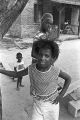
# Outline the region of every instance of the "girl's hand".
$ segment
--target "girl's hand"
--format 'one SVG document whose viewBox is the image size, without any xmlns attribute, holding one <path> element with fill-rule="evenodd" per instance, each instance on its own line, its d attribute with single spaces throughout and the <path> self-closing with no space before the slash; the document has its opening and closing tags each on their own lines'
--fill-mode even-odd
<svg viewBox="0 0 80 120">
<path fill-rule="evenodd" d="M 54 101 L 53 100 L 53 104 L 58 104 L 58 101 L 59 103 L 62 99 L 62 96 L 58 95 Z"/>
</svg>

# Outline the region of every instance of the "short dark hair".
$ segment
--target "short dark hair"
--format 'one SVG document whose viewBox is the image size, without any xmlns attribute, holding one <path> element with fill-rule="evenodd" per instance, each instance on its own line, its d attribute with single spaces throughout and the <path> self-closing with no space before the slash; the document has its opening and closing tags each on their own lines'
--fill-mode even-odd
<svg viewBox="0 0 80 120">
<path fill-rule="evenodd" d="M 16 55 L 17 58 L 22 58 L 22 53 L 18 52 Z"/>
<path fill-rule="evenodd" d="M 50 49 L 52 54 L 52 57 L 57 59 L 59 55 L 59 48 L 58 44 L 54 41 L 51 41 L 46 39 L 42 39 L 40 40 L 35 42 L 35 50 L 36 54 L 39 54 L 39 50 L 42 49 Z"/>
</svg>

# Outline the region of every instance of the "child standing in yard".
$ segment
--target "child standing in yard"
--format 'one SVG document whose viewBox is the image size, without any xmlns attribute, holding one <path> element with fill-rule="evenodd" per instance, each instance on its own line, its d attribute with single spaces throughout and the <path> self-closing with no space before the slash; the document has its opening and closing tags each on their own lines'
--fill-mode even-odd
<svg viewBox="0 0 80 120">
<path fill-rule="evenodd" d="M 31 86 L 30 84 L 30 93 L 33 97 L 33 109 L 32 116 L 31 120 L 58 120 L 59 118 L 59 103 L 62 99 L 65 93 L 68 88 L 71 81 L 71 77 L 66 73 L 61 70 L 57 67 L 55 66 L 55 62 L 57 59 L 59 55 L 59 49 L 58 45 L 54 41 L 50 41 L 46 39 L 44 41 L 43 39 L 41 40 L 36 42 L 36 47 L 35 51 L 36 51 L 38 55 L 37 59 L 37 63 L 36 63 L 29 65 L 29 67 L 24 70 L 17 72 L 12 71 L 8 71 L 0 69 L 0 73 L 10 76 L 16 77 L 20 77 L 29 74 Z M 62 92 L 58 92 L 58 77 L 60 77 L 64 79 L 64 85 L 61 91 Z"/>
<path fill-rule="evenodd" d="M 24 65 L 24 61 L 22 59 L 22 54 L 20 52 L 16 54 L 16 56 L 17 62 L 15 67 L 14 68 L 14 69 L 16 72 L 21 71 L 25 69 Z M 18 76 L 17 83 L 17 90 L 19 90 L 19 86 L 22 87 L 24 87 L 24 85 L 22 85 L 22 76 L 20 76 L 19 78 Z"/>
</svg>

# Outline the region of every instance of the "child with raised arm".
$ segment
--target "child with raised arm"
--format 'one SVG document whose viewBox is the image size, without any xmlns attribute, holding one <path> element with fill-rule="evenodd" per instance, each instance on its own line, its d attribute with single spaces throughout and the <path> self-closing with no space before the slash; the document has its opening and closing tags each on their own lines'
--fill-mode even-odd
<svg viewBox="0 0 80 120">
<path fill-rule="evenodd" d="M 65 93 L 68 88 L 71 81 L 71 77 L 66 73 L 61 70 L 57 67 L 55 66 L 55 62 L 57 59 L 59 55 L 59 48 L 57 44 L 58 43 L 52 42 L 54 41 L 50 41 L 46 39 L 45 40 L 39 41 L 36 42 L 36 51 L 38 55 L 37 62 L 37 63 L 32 64 L 27 68 L 26 69 L 16 73 L 17 72 L 12 71 L 0 70 L 0 73 L 10 76 L 19 77 L 30 74 L 29 75 L 30 79 L 31 86 L 30 84 L 30 93 L 33 97 L 33 109 L 32 116 L 31 120 L 58 120 L 59 118 L 59 103 L 63 97 Z M 63 78 L 65 82 L 64 81 L 64 85 L 61 91 L 62 92 L 58 92 L 58 79 L 59 77 Z"/>
</svg>

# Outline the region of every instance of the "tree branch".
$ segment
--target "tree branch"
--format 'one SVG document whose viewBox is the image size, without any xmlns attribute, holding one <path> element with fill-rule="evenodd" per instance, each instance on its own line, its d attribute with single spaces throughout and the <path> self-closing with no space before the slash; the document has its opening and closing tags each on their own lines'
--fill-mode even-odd
<svg viewBox="0 0 80 120">
<path fill-rule="evenodd" d="M 13 23 L 21 13 L 26 5 L 28 1 L 29 0 L 17 0 L 17 1 L 14 6 L 10 9 L 3 13 L 0 19 L 0 37 L 3 38 L 3 37 L 8 31 L 10 27 L 11 27 Z"/>
</svg>

